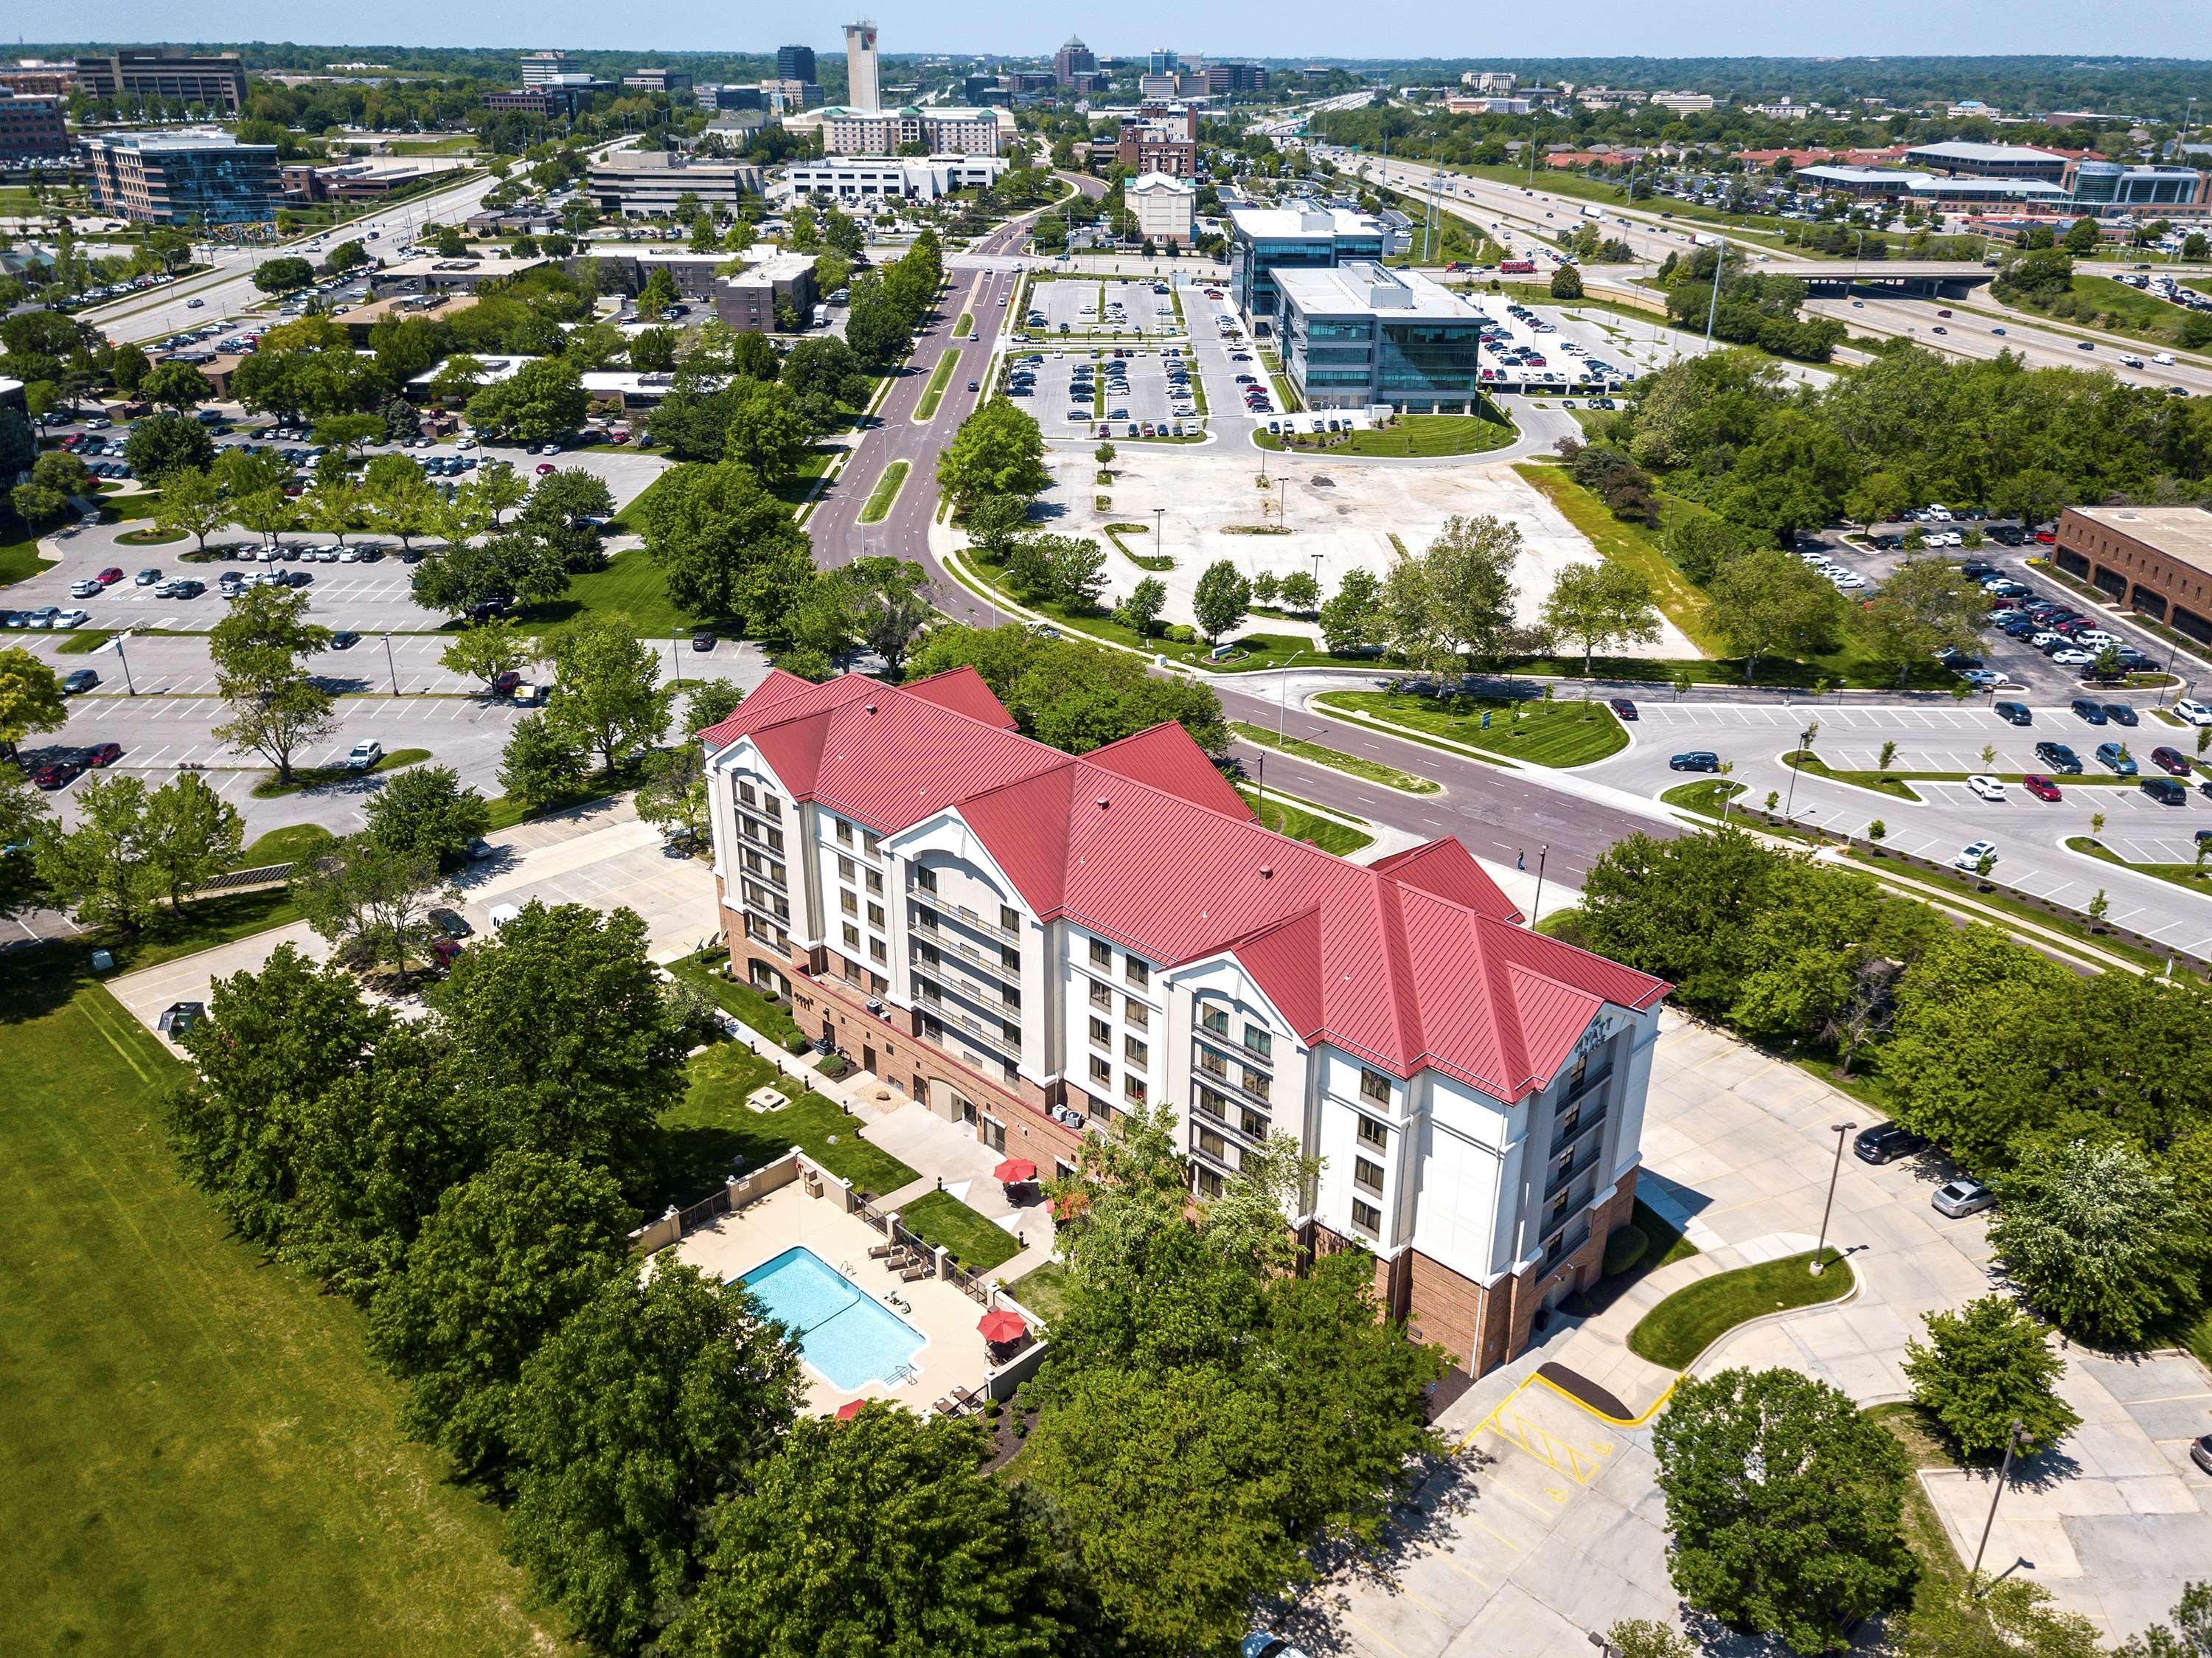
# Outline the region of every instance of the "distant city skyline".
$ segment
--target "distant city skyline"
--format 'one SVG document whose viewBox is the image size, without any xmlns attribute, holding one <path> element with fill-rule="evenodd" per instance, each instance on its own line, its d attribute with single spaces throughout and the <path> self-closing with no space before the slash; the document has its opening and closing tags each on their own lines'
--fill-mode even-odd
<svg viewBox="0 0 2212 1658">
<path fill-rule="evenodd" d="M 941 52 L 1048 56 L 1073 32 L 1103 55 L 1135 56 L 1159 45 L 1219 57 L 1448 58 L 2092 54 L 2182 57 L 2204 51 L 2203 0 L 2147 0 L 2125 9 L 2084 8 L 2066 0 L 2024 0 L 1937 10 L 1917 0 L 1863 0 L 1842 16 L 1814 8 L 1757 15 L 1712 0 L 1663 9 L 1602 0 L 1574 9 L 1472 17 L 1462 8 L 1429 0 L 1356 15 L 1323 0 L 1233 0 L 1194 15 L 1185 6 L 1150 0 L 1117 8 L 1105 27 L 1086 28 L 1081 9 L 1017 5 L 1004 0 L 911 6 L 824 8 L 771 0 L 737 18 L 719 9 L 644 15 L 585 0 L 488 0 L 461 9 L 434 0 L 394 0 L 369 12 L 320 0 L 238 0 L 199 14 L 171 0 L 115 0 L 81 20 L 109 40 L 260 40 L 324 45 L 635 50 L 643 59 L 658 52 L 772 52 L 787 43 L 842 51 L 842 25 L 866 13 L 879 25 L 884 54 Z"/>
</svg>

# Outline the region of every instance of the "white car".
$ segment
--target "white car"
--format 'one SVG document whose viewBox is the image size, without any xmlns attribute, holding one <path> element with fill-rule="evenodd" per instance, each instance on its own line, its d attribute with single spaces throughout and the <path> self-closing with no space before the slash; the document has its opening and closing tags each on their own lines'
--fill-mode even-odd
<svg viewBox="0 0 2212 1658">
<path fill-rule="evenodd" d="M 2007 796 L 2005 785 L 1996 777 L 1986 775 L 1974 775 L 1967 777 L 1966 787 L 1980 799 L 1991 802 L 2003 802 Z"/>
<path fill-rule="evenodd" d="M 2062 666 L 2087 666 L 2094 664 L 2097 659 L 2095 653 L 2070 648 L 2052 651 L 2049 659 L 2055 664 Z"/>
<path fill-rule="evenodd" d="M 1994 843 L 1987 840 L 1978 840 L 1966 845 L 1953 861 L 1954 867 L 1964 871 L 1976 872 L 1982 859 L 1986 856 L 1994 862 L 1996 850 Z"/>
<path fill-rule="evenodd" d="M 88 613 L 80 607 L 60 612 L 54 619 L 52 625 L 54 629 L 74 629 L 82 625 L 89 619 Z"/>
<path fill-rule="evenodd" d="M 2212 705 L 2195 699 L 2184 698 L 2177 701 L 2171 710 L 2176 716 L 2194 726 L 2212 726 Z"/>
<path fill-rule="evenodd" d="M 374 740 L 366 740 L 355 745 L 343 763 L 345 769 L 354 771 L 366 771 L 373 769 L 383 757 L 385 752 L 380 741 Z"/>
</svg>

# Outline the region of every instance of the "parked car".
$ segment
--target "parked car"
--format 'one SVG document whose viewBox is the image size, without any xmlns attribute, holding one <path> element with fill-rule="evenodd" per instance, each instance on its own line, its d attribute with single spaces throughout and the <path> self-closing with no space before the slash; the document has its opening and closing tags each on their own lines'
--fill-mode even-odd
<svg viewBox="0 0 2212 1658">
<path fill-rule="evenodd" d="M 1717 772 L 1720 763 L 1717 754 L 1710 751 L 1691 751 L 1673 755 L 1669 761 L 1670 769 L 1680 771 Z"/>
<path fill-rule="evenodd" d="M 2179 751 L 2169 746 L 2160 746 L 2151 750 L 2150 758 L 2153 763 L 2173 777 L 2186 777 L 2191 775 L 2192 768 L 2190 762 Z"/>
<path fill-rule="evenodd" d="M 2107 722 L 2108 716 L 2103 705 L 2090 698 L 2075 698 L 2070 704 L 2072 712 L 2092 726 L 2102 726 Z"/>
<path fill-rule="evenodd" d="M 2133 728 L 2140 725 L 2139 716 L 2131 705 L 2122 703 L 2106 703 L 2102 706 L 2104 713 L 2112 722 L 2124 727 Z"/>
<path fill-rule="evenodd" d="M 1966 777 L 1966 787 L 1981 800 L 2000 802 L 2007 798 L 2005 785 L 1993 776 L 1978 774 Z"/>
<path fill-rule="evenodd" d="M 2177 807 L 2187 805 L 2188 791 L 2185 784 L 2175 777 L 2160 776 L 2141 778 L 2138 784 L 2141 791 L 2161 805 Z"/>
<path fill-rule="evenodd" d="M 2094 753 L 2098 761 L 2119 776 L 2130 777 L 2137 775 L 2139 767 L 2123 743 L 2107 742 L 2098 746 Z"/>
<path fill-rule="evenodd" d="M 1931 1198 L 1931 1205 L 1940 1213 L 1950 1218 L 1964 1218 L 1994 1206 L 1996 1199 L 1994 1192 L 1980 1180 L 1961 1176 L 1937 1188 Z"/>
<path fill-rule="evenodd" d="M 1980 863 L 1985 857 L 1994 859 L 1997 849 L 1993 842 L 1984 839 L 1969 843 L 1953 861 L 1953 867 L 1968 872 L 1978 872 Z"/>
<path fill-rule="evenodd" d="M 2026 727 L 2033 724 L 2033 712 L 2027 704 L 2015 701 L 2004 701 L 1994 704 L 1994 711 L 2002 718 L 2016 726 Z"/>
<path fill-rule="evenodd" d="M 2194 726 L 2212 726 L 2212 705 L 2196 699 L 2184 698 L 2177 701 L 2171 710 L 2176 716 Z"/>
<path fill-rule="evenodd" d="M 2026 774 L 2022 779 L 2022 788 L 2036 799 L 2047 802 L 2057 802 L 2063 798 L 2062 792 L 2056 783 L 2050 778 L 2037 774 Z"/>
<path fill-rule="evenodd" d="M 367 740 L 355 744 L 343 763 L 345 770 L 363 772 L 372 770 L 382 759 L 385 752 L 380 741 L 374 740 Z"/>
<path fill-rule="evenodd" d="M 89 746 L 79 751 L 76 759 L 81 765 L 88 769 L 104 769 L 120 759 L 124 751 L 118 742 L 106 741 Z"/>
<path fill-rule="evenodd" d="M 1639 717 L 1637 707 L 1633 700 L 1626 698 L 1614 698 L 1609 699 L 1608 704 L 1613 712 L 1622 721 L 1636 722 Z"/>
<path fill-rule="evenodd" d="M 48 762 L 37 767 L 31 774 L 31 782 L 41 790 L 51 791 L 63 788 L 82 773 L 83 768 L 73 759 L 63 759 Z"/>
<path fill-rule="evenodd" d="M 2198 1436 L 2191 1442 L 2190 1454 L 2192 1461 L 2202 1470 L 2212 1475 L 2212 1433 Z"/>
<path fill-rule="evenodd" d="M 62 688 L 64 694 L 78 694 L 94 690 L 100 682 L 100 678 L 95 671 L 86 668 L 73 671 L 63 680 Z"/>
<path fill-rule="evenodd" d="M 2052 741 L 2038 743 L 2034 751 L 2037 757 L 2055 771 L 2065 775 L 2080 775 L 2084 769 L 2078 755 L 2068 745 Z"/>
<path fill-rule="evenodd" d="M 349 630 L 340 630 L 334 631 L 330 641 L 332 649 L 341 650 L 348 649 L 358 643 L 361 637 L 357 632 Z"/>
<path fill-rule="evenodd" d="M 1929 1143 L 1928 1139 L 1894 1123 L 1884 1122 L 1862 1131 L 1855 1138 L 1854 1152 L 1864 1162 L 1879 1165 L 1923 1150 Z"/>
</svg>

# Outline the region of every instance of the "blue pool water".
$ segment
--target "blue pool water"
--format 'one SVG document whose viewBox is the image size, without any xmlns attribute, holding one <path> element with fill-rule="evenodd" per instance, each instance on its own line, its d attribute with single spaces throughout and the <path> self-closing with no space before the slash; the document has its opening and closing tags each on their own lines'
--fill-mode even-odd
<svg viewBox="0 0 2212 1658">
<path fill-rule="evenodd" d="M 842 1391 L 857 1391 L 872 1382 L 888 1382 L 912 1360 L 927 1339 L 894 1313 L 861 1291 L 803 1245 L 788 1250 L 744 1275 L 740 1281 L 762 1303 L 768 1314 L 793 1332 L 806 1362 Z"/>
</svg>

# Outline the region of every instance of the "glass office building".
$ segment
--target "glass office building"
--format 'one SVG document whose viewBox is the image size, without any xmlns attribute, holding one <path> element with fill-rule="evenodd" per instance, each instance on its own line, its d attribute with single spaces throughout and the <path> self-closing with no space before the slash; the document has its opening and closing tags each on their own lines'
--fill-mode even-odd
<svg viewBox="0 0 2212 1658">
<path fill-rule="evenodd" d="M 1479 349 L 1485 317 L 1440 285 L 1412 271 L 1389 270 L 1377 263 L 1360 260 L 1331 271 L 1278 269 L 1273 277 L 1279 300 L 1279 328 L 1285 374 L 1309 408 L 1362 409 L 1383 405 L 1409 412 L 1473 412 L 1480 399 Z"/>
<path fill-rule="evenodd" d="M 1353 260 L 1382 261 L 1388 253 L 1389 230 L 1376 221 L 1343 209 L 1272 209 L 1231 208 L 1226 215 L 1230 222 L 1231 281 L 1237 306 L 1248 320 L 1274 316 L 1278 308 L 1277 271 L 1328 271 Z"/>
<path fill-rule="evenodd" d="M 139 223 L 227 225 L 271 221 L 284 199 L 281 171 L 275 145 L 244 144 L 222 132 L 117 133 L 86 139 L 97 201 L 103 210 Z"/>
</svg>

